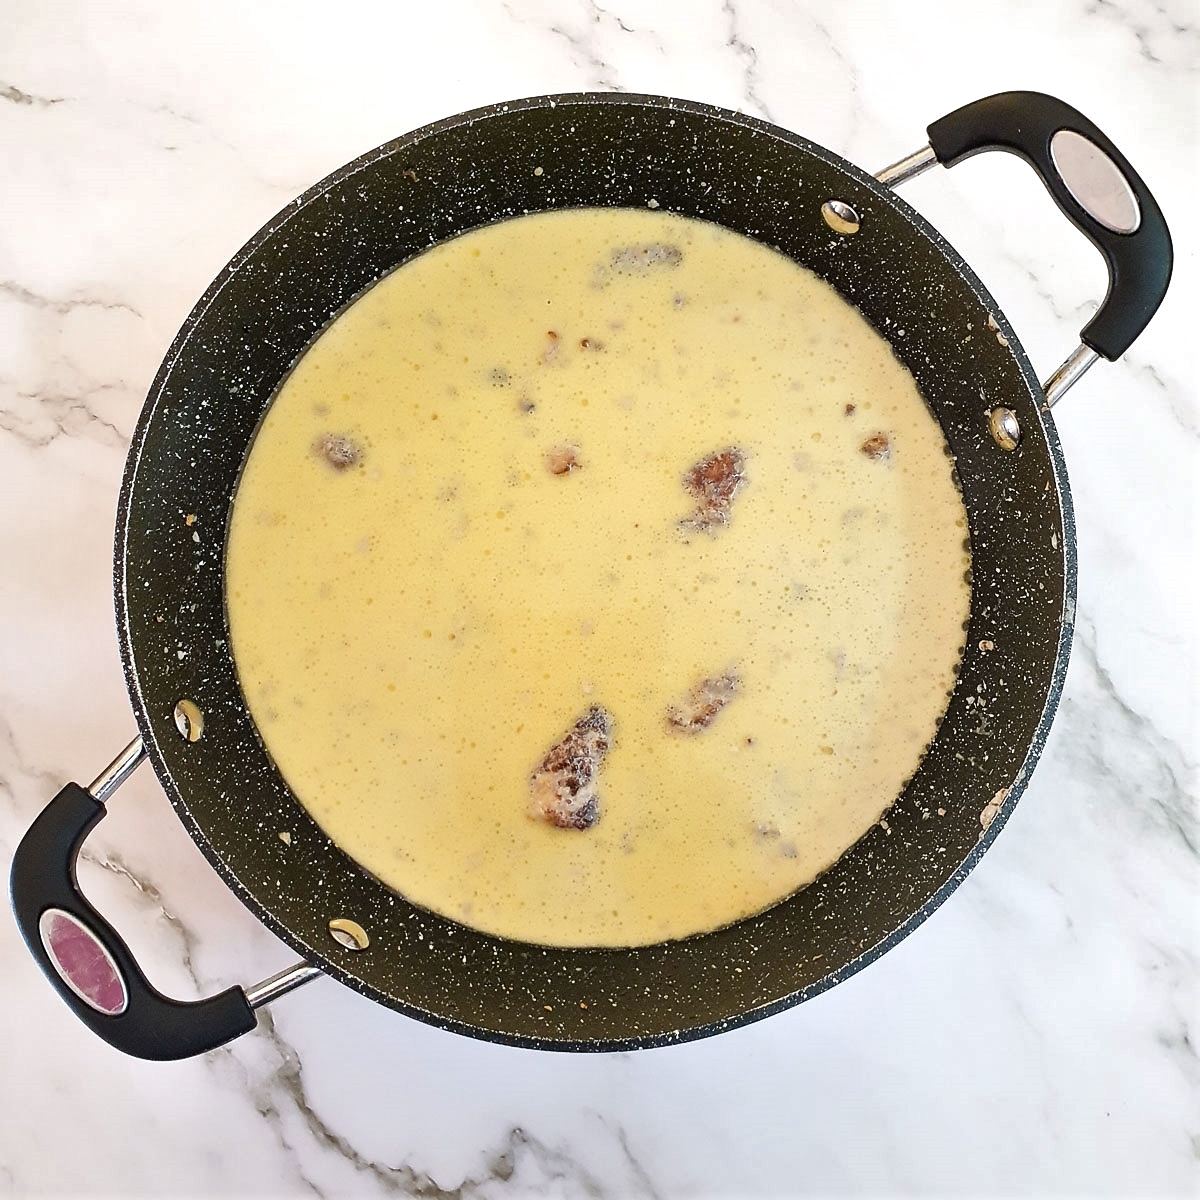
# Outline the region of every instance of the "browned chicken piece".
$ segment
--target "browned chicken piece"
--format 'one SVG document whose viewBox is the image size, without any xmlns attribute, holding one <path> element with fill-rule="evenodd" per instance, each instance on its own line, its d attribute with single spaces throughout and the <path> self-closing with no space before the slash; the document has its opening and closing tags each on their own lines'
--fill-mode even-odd
<svg viewBox="0 0 1200 1200">
<path fill-rule="evenodd" d="M 358 445 L 346 436 L 327 434 L 317 439 L 313 451 L 337 470 L 344 470 L 358 463 L 362 454 Z"/>
<path fill-rule="evenodd" d="M 700 681 L 684 699 L 668 708 L 667 721 L 670 728 L 686 733 L 693 734 L 708 728 L 736 694 L 740 685 L 739 679 L 732 672 Z"/>
<path fill-rule="evenodd" d="M 553 447 L 546 455 L 545 460 L 547 468 L 551 474 L 558 476 L 567 474 L 579 467 L 578 453 L 575 447 L 567 445 Z"/>
<path fill-rule="evenodd" d="M 531 814 L 559 828 L 582 830 L 590 828 L 599 820 L 600 812 L 596 776 L 609 749 L 613 722 L 610 712 L 600 706 L 592 706 L 573 726 L 563 739 L 550 750 L 531 778 Z"/>
<path fill-rule="evenodd" d="M 729 523 L 731 502 L 744 480 L 744 455 L 737 447 L 729 447 L 707 457 L 694 465 L 684 477 L 684 487 L 698 502 L 695 512 L 682 521 L 684 528 L 706 531 Z"/>
<path fill-rule="evenodd" d="M 891 453 L 891 441 L 887 434 L 881 432 L 870 435 L 861 446 L 862 453 L 872 460 L 879 461 L 889 458 Z"/>
</svg>

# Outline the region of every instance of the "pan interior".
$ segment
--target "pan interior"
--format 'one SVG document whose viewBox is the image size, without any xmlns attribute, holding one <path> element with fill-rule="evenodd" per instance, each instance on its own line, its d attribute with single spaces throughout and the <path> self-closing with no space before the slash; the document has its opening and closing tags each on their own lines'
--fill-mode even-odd
<svg viewBox="0 0 1200 1200">
<path fill-rule="evenodd" d="M 915 770 L 951 694 L 968 616 L 966 519 L 941 431 L 890 346 L 826 283 L 777 252 L 708 222 L 647 210 L 589 208 L 526 216 L 474 231 L 428 251 L 362 296 L 308 350 L 281 389 L 252 446 L 234 504 L 226 562 L 231 645 L 249 707 L 274 763 L 312 816 L 349 855 L 408 899 L 494 935 L 553 946 L 630 946 L 706 932 L 762 910 L 814 879 L 877 820 Z"/>
</svg>

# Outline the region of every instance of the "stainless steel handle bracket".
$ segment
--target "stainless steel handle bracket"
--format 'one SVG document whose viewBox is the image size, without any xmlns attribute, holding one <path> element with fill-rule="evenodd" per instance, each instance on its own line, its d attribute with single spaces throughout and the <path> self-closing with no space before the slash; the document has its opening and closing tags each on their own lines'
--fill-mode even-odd
<svg viewBox="0 0 1200 1200">
<path fill-rule="evenodd" d="M 927 144 L 922 148 L 875 173 L 876 180 L 885 186 L 893 188 L 923 173 L 939 162 L 931 146 Z"/>
<path fill-rule="evenodd" d="M 323 974 L 321 970 L 302 960 L 291 967 L 277 973 L 251 987 L 243 989 L 246 1000 L 252 1009 L 257 1009 L 278 999 Z M 99 803 L 104 804 L 148 756 L 142 738 L 138 736 L 134 738 L 88 787 L 88 792 Z"/>
<path fill-rule="evenodd" d="M 1096 351 L 1081 343 L 1042 385 L 1045 398 L 1044 409 L 1048 410 L 1062 398 L 1066 393 L 1099 358 Z M 939 162 L 931 146 L 927 144 L 922 148 L 875 173 L 876 180 L 886 186 L 893 188 L 921 174 Z"/>
<path fill-rule="evenodd" d="M 313 980 L 322 976 L 323 971 L 302 960 L 291 967 L 277 973 L 252 987 L 244 989 L 247 1002 L 256 1010 Z"/>
<path fill-rule="evenodd" d="M 1081 343 L 1042 385 L 1045 398 L 1044 409 L 1049 410 L 1065 394 L 1100 357 L 1095 350 Z"/>
<path fill-rule="evenodd" d="M 121 786 L 146 757 L 146 751 L 142 740 L 139 736 L 134 738 L 89 786 L 88 791 L 95 800 L 102 804 Z"/>
</svg>

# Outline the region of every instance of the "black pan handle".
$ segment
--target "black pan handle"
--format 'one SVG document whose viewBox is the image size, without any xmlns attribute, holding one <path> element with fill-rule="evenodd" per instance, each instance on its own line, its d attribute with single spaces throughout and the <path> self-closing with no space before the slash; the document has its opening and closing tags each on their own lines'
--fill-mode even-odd
<svg viewBox="0 0 1200 1200">
<path fill-rule="evenodd" d="M 1109 289 L 1099 310 L 1081 333 L 1081 342 L 1110 361 L 1121 356 L 1144 329 L 1163 299 L 1171 276 L 1173 256 L 1171 239 L 1162 213 L 1151 192 L 1120 151 L 1087 117 L 1059 99 L 1037 92 L 1016 91 L 997 94 L 963 106 L 928 126 L 929 144 L 938 162 L 948 167 L 984 150 L 1001 150 L 1017 154 L 1032 165 L 1064 214 L 1100 250 L 1108 267 Z"/>
<path fill-rule="evenodd" d="M 105 805 L 77 783 L 67 783 L 36 819 L 18 846 L 11 870 L 11 895 L 18 926 L 35 960 L 69 1006 L 88 1027 L 115 1048 L 136 1057 L 153 1060 L 174 1060 L 201 1054 L 255 1028 L 256 1017 L 244 991 L 237 986 L 197 1002 L 179 1002 L 160 994 L 147 980 L 123 940 L 80 892 L 76 877 L 76 862 L 83 840 L 105 814 Z"/>
</svg>

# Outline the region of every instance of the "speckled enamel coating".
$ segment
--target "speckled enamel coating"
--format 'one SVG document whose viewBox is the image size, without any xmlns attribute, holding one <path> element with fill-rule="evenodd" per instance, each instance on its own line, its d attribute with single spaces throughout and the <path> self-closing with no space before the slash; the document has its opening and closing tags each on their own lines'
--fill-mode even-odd
<svg viewBox="0 0 1200 1200">
<path fill-rule="evenodd" d="M 758 120 L 696 103 L 625 94 L 580 94 L 520 101 L 454 117 L 383 146 L 323 180 L 270 221 L 223 271 L 185 322 L 151 388 L 130 449 L 119 508 L 115 564 L 118 620 L 128 684 L 149 757 L 177 812 L 215 868 L 263 921 L 306 958 L 363 994 L 432 1024 L 493 1040 L 548 1049 L 608 1050 L 665 1044 L 720 1032 L 808 999 L 868 964 L 929 916 L 977 862 L 1015 805 L 1044 742 L 1065 674 L 1074 610 L 1074 538 L 1065 466 L 1037 381 L 1015 335 L 981 284 L 943 239 L 900 199 L 830 152 Z M 721 223 L 778 248 L 828 280 L 888 338 L 931 404 L 956 458 L 971 530 L 974 595 L 963 667 L 939 735 L 923 763 L 883 820 L 818 881 L 767 912 L 706 936 L 628 951 L 552 949 L 490 938 L 411 905 L 340 853 L 293 798 L 264 751 L 242 700 L 228 646 L 223 587 L 225 531 L 237 478 L 258 422 L 297 355 L 336 314 L 378 278 L 430 245 L 476 226 L 526 212 L 582 205 L 655 206 Z M 989 436 L 987 412 L 998 403 L 1015 410 L 1025 434 L 1019 450 L 1005 453 Z M 825 226 L 819 208 L 830 197 L 847 201 L 860 213 L 861 232 L 842 237 Z M 191 744 L 176 731 L 172 709 L 187 696 L 205 712 L 204 737 Z M 328 932 L 336 917 L 355 919 L 371 938 L 365 951 L 344 949 Z"/>
</svg>

